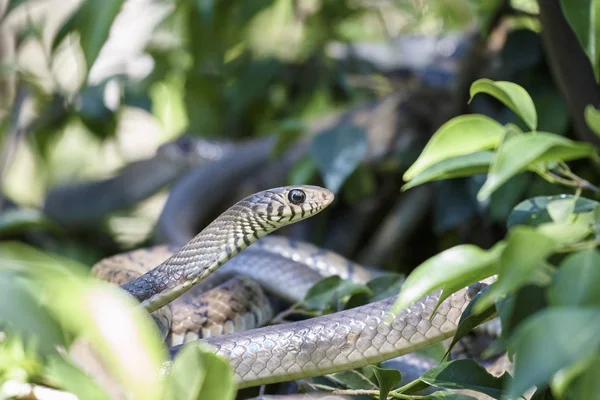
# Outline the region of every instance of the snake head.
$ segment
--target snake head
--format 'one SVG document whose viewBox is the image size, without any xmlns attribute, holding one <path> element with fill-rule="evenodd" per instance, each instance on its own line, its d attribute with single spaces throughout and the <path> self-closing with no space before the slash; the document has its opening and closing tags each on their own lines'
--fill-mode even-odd
<svg viewBox="0 0 600 400">
<path fill-rule="evenodd" d="M 305 219 L 318 213 L 334 201 L 334 195 L 331 191 L 317 186 L 303 185 L 297 185 L 295 186 L 288 186 L 270 189 L 251 196 L 246 199 L 250 204 L 255 216 L 262 220 L 275 224 L 275 228 Z"/>
</svg>

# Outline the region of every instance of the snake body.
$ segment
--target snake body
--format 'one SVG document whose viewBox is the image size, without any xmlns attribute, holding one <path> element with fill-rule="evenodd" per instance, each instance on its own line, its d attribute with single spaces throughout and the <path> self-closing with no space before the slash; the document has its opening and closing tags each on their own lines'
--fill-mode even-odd
<svg viewBox="0 0 600 400">
<path fill-rule="evenodd" d="M 360 367 L 409 353 L 452 336 L 456 331 L 461 314 L 475 294 L 492 281 L 488 280 L 476 283 L 453 294 L 441 303 L 433 315 L 440 293 L 433 293 L 399 313 L 390 323 L 385 321 L 395 297 L 336 313 L 303 321 L 230 333 L 225 328 L 218 333 L 229 333 L 216 336 L 203 334 L 179 334 L 178 342 L 199 338 L 213 346 L 218 354 L 226 358 L 233 365 L 239 388 L 315 376 Z M 251 258 L 253 252 L 268 252 L 282 258 L 295 258 L 290 253 L 286 253 L 276 237 L 251 245 L 267 234 L 283 226 L 306 218 L 317 213 L 332 202 L 333 194 L 325 189 L 309 186 L 298 186 L 273 189 L 255 194 L 237 203 L 210 224 L 189 243 L 164 260 L 162 264 L 121 286 L 135 297 L 151 312 L 161 308 L 187 292 L 220 266 L 243 257 L 235 255 L 247 247 L 253 247 L 242 253 Z M 318 270 L 318 262 L 311 262 L 310 257 L 296 259 Z M 254 316 L 251 323 L 261 324 L 254 310 L 245 310 Z M 249 298 L 252 285 L 248 283 L 246 295 L 240 296 L 241 300 Z M 301 244 L 304 249 L 319 250 L 308 244 Z M 171 347 L 172 354 L 176 354 L 181 344 Z"/>
</svg>

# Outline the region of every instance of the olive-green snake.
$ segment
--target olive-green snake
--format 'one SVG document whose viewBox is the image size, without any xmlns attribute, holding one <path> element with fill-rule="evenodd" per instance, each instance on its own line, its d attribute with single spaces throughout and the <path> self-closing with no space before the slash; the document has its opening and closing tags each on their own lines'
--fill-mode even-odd
<svg viewBox="0 0 600 400">
<path fill-rule="evenodd" d="M 230 327 L 238 332 L 218 336 L 207 335 L 184 335 L 187 340 L 203 336 L 211 336 L 201 339 L 213 346 L 218 354 L 226 358 L 232 365 L 240 388 L 315 376 L 360 367 L 409 353 L 447 338 L 455 333 L 460 317 L 470 300 L 492 280 L 486 280 L 472 285 L 453 294 L 439 305 L 434 316 L 430 319 L 440 293 L 431 294 L 402 311 L 388 324 L 385 320 L 396 297 L 390 298 L 344 311 L 302 321 L 244 331 Z M 261 241 L 238 257 L 234 256 L 267 234 L 279 228 L 312 216 L 328 206 L 333 200 L 333 194 L 328 190 L 312 186 L 294 186 L 267 190 L 250 196 L 234 205 L 217 218 L 192 240 L 155 268 L 121 286 L 135 297 L 152 313 L 183 294 L 229 260 L 235 260 L 247 253 L 250 258 L 253 251 L 266 251 L 277 252 L 277 246 L 260 246 Z M 254 310 L 241 308 L 247 320 L 257 321 L 261 317 Z M 254 289 L 249 281 L 241 283 L 246 285 L 246 297 L 251 297 Z M 180 345 L 172 346 L 172 353 L 176 353 Z"/>
</svg>

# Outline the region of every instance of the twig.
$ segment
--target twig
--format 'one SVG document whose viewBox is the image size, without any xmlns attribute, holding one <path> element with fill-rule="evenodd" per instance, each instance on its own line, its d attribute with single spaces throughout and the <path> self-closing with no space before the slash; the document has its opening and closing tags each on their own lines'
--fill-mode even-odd
<svg viewBox="0 0 600 400">
<path fill-rule="evenodd" d="M 301 315 L 303 316 L 314 317 L 319 315 L 317 313 L 302 309 L 292 307 L 288 309 L 281 312 L 271 320 L 271 323 L 278 324 L 289 322 L 285 318 L 291 315 Z"/>
</svg>

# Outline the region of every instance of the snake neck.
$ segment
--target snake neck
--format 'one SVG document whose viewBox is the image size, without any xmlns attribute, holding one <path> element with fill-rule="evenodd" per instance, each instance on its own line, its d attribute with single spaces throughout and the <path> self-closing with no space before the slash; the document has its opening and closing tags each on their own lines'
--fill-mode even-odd
<svg viewBox="0 0 600 400">
<path fill-rule="evenodd" d="M 276 228 L 271 226 L 267 230 L 255 221 L 248 219 L 249 207 L 241 201 L 210 224 L 200 233 L 173 255 L 158 266 L 136 279 L 121 287 L 127 291 L 141 302 L 142 306 L 150 312 L 157 310 L 180 296 L 254 242 Z"/>
</svg>

